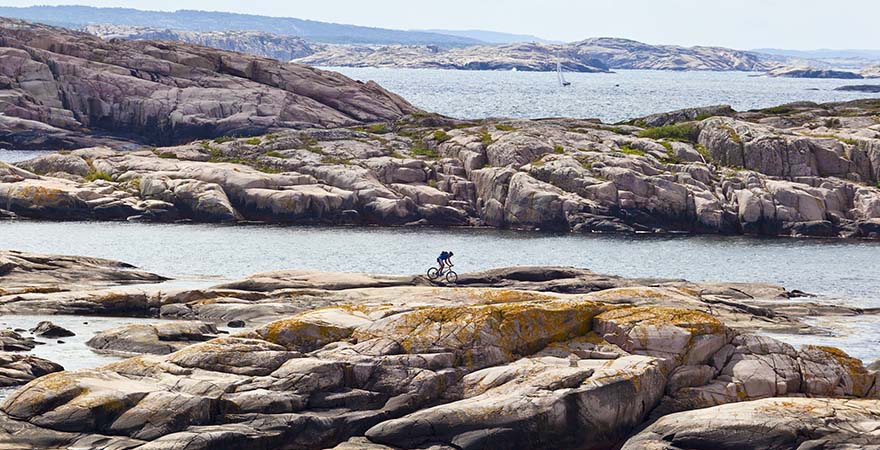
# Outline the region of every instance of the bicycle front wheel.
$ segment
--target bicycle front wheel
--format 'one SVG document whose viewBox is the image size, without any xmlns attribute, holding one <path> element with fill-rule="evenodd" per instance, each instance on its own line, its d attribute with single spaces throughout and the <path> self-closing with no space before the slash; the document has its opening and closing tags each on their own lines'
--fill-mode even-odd
<svg viewBox="0 0 880 450">
<path fill-rule="evenodd" d="M 457 282 L 458 278 L 457 273 L 453 271 L 449 271 L 446 275 L 446 281 L 449 283 L 453 284 Z"/>
<path fill-rule="evenodd" d="M 438 269 L 436 267 L 432 267 L 427 270 L 427 277 L 431 280 L 435 280 L 439 275 Z"/>
</svg>

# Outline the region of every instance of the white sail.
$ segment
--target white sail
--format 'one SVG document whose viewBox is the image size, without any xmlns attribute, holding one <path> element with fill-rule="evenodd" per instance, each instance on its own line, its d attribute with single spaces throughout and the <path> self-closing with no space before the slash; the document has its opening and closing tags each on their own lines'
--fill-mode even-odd
<svg viewBox="0 0 880 450">
<path fill-rule="evenodd" d="M 560 85 L 565 86 L 569 86 L 571 83 L 567 81 L 564 77 L 562 70 L 562 66 L 561 63 L 557 57 L 557 74 Z"/>
</svg>

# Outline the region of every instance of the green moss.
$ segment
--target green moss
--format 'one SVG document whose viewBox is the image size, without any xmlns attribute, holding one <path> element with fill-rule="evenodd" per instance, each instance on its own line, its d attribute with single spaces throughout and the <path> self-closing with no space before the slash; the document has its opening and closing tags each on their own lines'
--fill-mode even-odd
<svg viewBox="0 0 880 450">
<path fill-rule="evenodd" d="M 439 158 L 439 153 L 434 149 L 425 147 L 419 144 L 418 144 L 411 147 L 411 152 L 413 155 L 425 157 L 431 159 L 435 159 Z"/>
<path fill-rule="evenodd" d="M 518 129 L 514 127 L 509 125 L 501 124 L 497 124 L 496 126 L 495 124 L 495 129 L 499 131 L 515 131 Z"/>
<path fill-rule="evenodd" d="M 451 139 L 451 137 L 443 130 L 436 130 L 433 134 L 434 139 L 439 143 L 443 143 Z"/>
<path fill-rule="evenodd" d="M 257 137 L 252 138 L 248 139 L 244 142 L 248 145 L 257 146 L 255 145 L 260 145 L 262 142 L 261 138 Z"/>
<path fill-rule="evenodd" d="M 375 134 L 385 134 L 389 132 L 388 128 L 387 128 L 386 124 L 381 123 L 379 124 L 375 124 L 362 127 L 356 127 L 355 130 L 368 133 Z"/>
<path fill-rule="evenodd" d="M 716 117 L 714 115 L 706 113 L 704 113 L 696 116 L 695 121 L 702 121 L 712 117 Z"/>
<path fill-rule="evenodd" d="M 273 141 L 278 139 L 280 135 L 276 134 L 268 134 L 263 137 L 268 141 Z"/>
<path fill-rule="evenodd" d="M 711 156 L 708 150 L 704 145 L 698 143 L 694 145 L 695 150 L 703 157 L 706 162 L 708 162 L 712 160 Z"/>
<path fill-rule="evenodd" d="M 322 155 L 326 154 L 322 147 L 316 146 L 308 146 L 303 149 L 316 154 Z"/>
<path fill-rule="evenodd" d="M 794 109 L 783 105 L 784 106 L 778 106 L 767 108 L 760 110 L 762 112 L 766 114 L 771 114 L 776 115 L 787 114 L 795 110 Z"/>
<path fill-rule="evenodd" d="M 557 154 L 564 154 L 565 152 L 565 150 L 563 146 L 559 145 L 555 145 L 554 148 L 554 153 Z"/>
<path fill-rule="evenodd" d="M 331 156 L 326 156 L 320 161 L 324 164 L 345 165 L 351 165 L 351 161 L 348 159 Z"/>
<path fill-rule="evenodd" d="M 438 184 L 437 180 L 433 179 L 431 179 L 427 182 L 430 187 L 436 188 Z"/>
<path fill-rule="evenodd" d="M 642 131 L 638 135 L 639 137 L 653 139 L 657 140 L 661 139 L 674 140 L 686 142 L 696 142 L 698 136 L 697 133 L 697 128 L 692 124 L 679 124 L 677 125 L 669 125 L 658 127 L 648 128 Z"/>
<path fill-rule="evenodd" d="M 134 178 L 129 181 L 130 186 L 136 191 L 140 191 L 141 181 L 141 177 L 136 177 L 138 178 Z"/>
<path fill-rule="evenodd" d="M 625 154 L 632 155 L 641 156 L 645 156 L 646 154 L 644 151 L 637 149 L 631 147 L 626 145 L 622 145 L 621 147 L 620 145 L 620 151 Z"/>
<path fill-rule="evenodd" d="M 266 156 L 278 158 L 286 158 L 288 157 L 279 152 L 275 151 L 270 151 L 266 153 Z"/>
<path fill-rule="evenodd" d="M 224 136 L 223 137 L 219 137 L 214 139 L 213 141 L 216 143 L 222 143 L 229 142 L 235 140 L 235 138 L 234 137 Z"/>
<path fill-rule="evenodd" d="M 168 159 L 177 159 L 177 155 L 175 153 L 169 152 L 162 152 L 157 155 L 159 158 Z"/>
<path fill-rule="evenodd" d="M 58 151 L 58 154 L 64 155 L 68 155 L 71 154 L 71 151 L 67 150 L 62 150 Z"/>
<path fill-rule="evenodd" d="M 111 176 L 105 172 L 93 170 L 89 171 L 84 177 L 85 180 L 89 182 L 96 181 L 96 180 L 113 181 Z"/>
<path fill-rule="evenodd" d="M 482 128 L 479 137 L 480 135 L 481 142 L 484 147 L 488 147 L 490 145 L 494 142 L 490 134 L 486 128 Z"/>
<path fill-rule="evenodd" d="M 531 165 L 536 167 L 540 167 L 545 165 L 545 160 L 544 162 L 543 158 L 539 158 L 531 162 Z"/>
</svg>

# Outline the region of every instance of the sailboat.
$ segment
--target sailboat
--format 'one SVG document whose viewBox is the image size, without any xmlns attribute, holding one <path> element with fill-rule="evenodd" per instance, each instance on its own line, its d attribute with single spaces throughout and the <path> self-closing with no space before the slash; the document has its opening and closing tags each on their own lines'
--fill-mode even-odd
<svg viewBox="0 0 880 450">
<path fill-rule="evenodd" d="M 558 79 L 560 83 L 563 87 L 572 85 L 571 84 L 571 83 L 565 79 L 564 75 L 563 75 L 561 62 L 557 56 L 557 73 Z"/>
</svg>

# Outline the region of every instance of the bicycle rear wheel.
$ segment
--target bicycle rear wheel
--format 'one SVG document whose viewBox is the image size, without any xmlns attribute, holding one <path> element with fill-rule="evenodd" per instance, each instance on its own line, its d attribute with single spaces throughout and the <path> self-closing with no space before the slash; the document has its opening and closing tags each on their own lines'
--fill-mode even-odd
<svg viewBox="0 0 880 450">
<path fill-rule="evenodd" d="M 453 284 L 457 282 L 458 278 L 457 273 L 453 271 L 449 271 L 446 275 L 446 281 L 449 283 Z"/>
<path fill-rule="evenodd" d="M 431 280 L 435 280 L 439 275 L 438 269 L 436 267 L 432 267 L 427 270 L 427 277 Z"/>
</svg>

